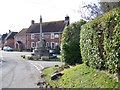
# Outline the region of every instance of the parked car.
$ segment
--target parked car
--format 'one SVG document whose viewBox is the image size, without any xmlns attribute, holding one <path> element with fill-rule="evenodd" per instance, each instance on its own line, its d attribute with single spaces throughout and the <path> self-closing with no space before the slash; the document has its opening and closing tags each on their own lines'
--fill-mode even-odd
<svg viewBox="0 0 120 90">
<path fill-rule="evenodd" d="M 49 52 L 51 54 L 55 54 L 55 50 L 54 49 L 50 49 Z"/>
<path fill-rule="evenodd" d="M 14 49 L 9 46 L 4 46 L 3 49 L 5 51 L 14 51 L 12 50 Z"/>
</svg>

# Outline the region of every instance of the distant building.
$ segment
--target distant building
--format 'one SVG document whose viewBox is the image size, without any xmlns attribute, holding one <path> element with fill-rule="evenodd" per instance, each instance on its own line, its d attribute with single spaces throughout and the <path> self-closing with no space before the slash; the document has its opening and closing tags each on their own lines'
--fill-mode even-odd
<svg viewBox="0 0 120 90">
<path fill-rule="evenodd" d="M 15 49 L 20 50 L 27 49 L 27 45 L 26 47 L 27 43 L 27 34 L 26 33 L 28 28 L 24 28 L 14 36 L 14 43 L 15 41 L 14 46 Z"/>
<path fill-rule="evenodd" d="M 5 41 L 5 37 L 6 38 L 8 34 L 6 33 L 7 34 L 3 34 L 1 38 L 1 48 L 3 49 Z"/>
<path fill-rule="evenodd" d="M 48 22 L 43 22 L 42 25 L 42 38 L 45 43 L 44 43 L 46 47 L 52 48 L 56 48 L 54 47 L 58 45 L 60 46 L 61 42 L 61 39 L 64 28 L 68 25 L 69 25 L 69 16 L 67 16 L 66 15 L 65 20 L 54 21 Z M 35 48 L 37 44 L 35 44 L 39 41 L 40 37 L 40 23 L 35 23 L 33 19 L 31 22 L 31 23 L 30 27 L 27 29 L 23 29 L 17 34 L 15 36 L 14 43 L 15 41 L 14 47 L 17 49 L 19 49 L 19 45 L 23 45 L 21 46 L 25 49 L 30 49 Z"/>
<path fill-rule="evenodd" d="M 6 35 L 8 36 L 5 35 L 4 41 L 3 45 L 4 44 L 3 46 L 9 46 L 13 48 L 14 48 L 14 36 L 18 33 L 16 32 L 11 32 L 11 31 Z"/>
</svg>

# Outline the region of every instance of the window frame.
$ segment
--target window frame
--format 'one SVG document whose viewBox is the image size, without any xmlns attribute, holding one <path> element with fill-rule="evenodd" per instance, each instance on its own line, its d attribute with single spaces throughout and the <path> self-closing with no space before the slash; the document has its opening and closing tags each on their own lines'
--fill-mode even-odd
<svg viewBox="0 0 120 90">
<path fill-rule="evenodd" d="M 35 48 L 35 42 L 31 42 L 31 48 Z"/>
<path fill-rule="evenodd" d="M 54 49 L 55 48 L 55 42 L 51 42 L 51 48 Z M 54 46 L 52 45 L 53 43 L 54 45 Z"/>
<path fill-rule="evenodd" d="M 55 37 L 54 33 L 51 33 L 51 39 L 54 39 Z"/>
<path fill-rule="evenodd" d="M 31 39 L 35 39 L 35 34 L 31 34 Z"/>
</svg>

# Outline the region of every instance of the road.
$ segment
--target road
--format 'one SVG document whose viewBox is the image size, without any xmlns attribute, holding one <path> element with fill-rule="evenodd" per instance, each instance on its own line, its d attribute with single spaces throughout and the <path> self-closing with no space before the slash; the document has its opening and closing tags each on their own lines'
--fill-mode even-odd
<svg viewBox="0 0 120 90">
<path fill-rule="evenodd" d="M 23 55 L 27 55 L 31 53 L 29 52 L 8 52 L 0 51 L 0 89 L 3 88 L 38 88 L 37 83 L 42 80 L 40 76 L 41 76 L 42 71 L 41 70 L 46 67 L 57 65 L 61 65 L 61 62 L 43 61 L 38 61 L 24 60 L 19 56 Z"/>
</svg>

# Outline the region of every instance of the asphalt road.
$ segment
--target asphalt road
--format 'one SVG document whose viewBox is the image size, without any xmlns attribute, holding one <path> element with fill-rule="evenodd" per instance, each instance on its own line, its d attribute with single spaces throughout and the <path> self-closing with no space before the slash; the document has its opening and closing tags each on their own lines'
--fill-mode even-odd
<svg viewBox="0 0 120 90">
<path fill-rule="evenodd" d="M 26 55 L 30 54 L 30 52 L 8 52 L 0 51 L 0 89 L 3 88 L 38 88 L 37 83 L 42 80 L 40 76 L 42 72 L 41 70 L 46 67 L 57 65 L 61 65 L 61 62 L 55 62 L 49 61 L 51 62 L 45 61 L 38 61 L 24 60 L 19 56 L 27 54 Z"/>
</svg>

